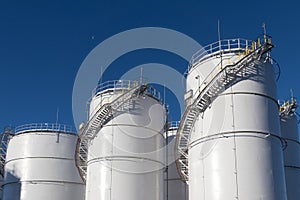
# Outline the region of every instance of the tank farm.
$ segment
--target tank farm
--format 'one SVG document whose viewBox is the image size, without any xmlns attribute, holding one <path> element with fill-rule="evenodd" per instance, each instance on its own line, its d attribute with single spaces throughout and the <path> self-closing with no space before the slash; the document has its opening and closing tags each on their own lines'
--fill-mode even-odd
<svg viewBox="0 0 300 200">
<path fill-rule="evenodd" d="M 0 161 L 0 199 L 7 200 L 220 200 L 300 200 L 300 147 L 298 127 L 299 120 L 296 111 L 298 106 L 295 97 L 285 101 L 278 101 L 277 92 L 278 64 L 271 56 L 271 51 L 274 47 L 271 37 L 266 34 L 256 40 L 234 39 L 220 40 L 204 47 L 193 55 L 186 69 L 186 88 L 184 96 L 185 108 L 180 121 L 171 121 L 168 115 L 169 111 L 159 91 L 150 82 L 139 80 L 113 80 L 97 84 L 89 101 L 88 120 L 77 129 L 57 123 L 36 123 L 23 125 L 15 128 L 6 127 L 1 136 Z"/>
</svg>

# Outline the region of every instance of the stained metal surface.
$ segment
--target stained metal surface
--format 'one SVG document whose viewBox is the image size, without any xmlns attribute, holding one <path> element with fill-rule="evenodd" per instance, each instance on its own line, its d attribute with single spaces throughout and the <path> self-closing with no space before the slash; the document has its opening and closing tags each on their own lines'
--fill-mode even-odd
<svg viewBox="0 0 300 200">
<path fill-rule="evenodd" d="M 76 135 L 56 132 L 33 131 L 15 135 L 10 141 L 7 152 L 5 168 L 5 175 L 3 189 L 3 199 L 6 200 L 54 200 L 65 200 L 69 199 L 76 200 L 84 200 L 84 186 L 82 181 L 75 166 L 74 156 L 77 137 Z"/>
</svg>

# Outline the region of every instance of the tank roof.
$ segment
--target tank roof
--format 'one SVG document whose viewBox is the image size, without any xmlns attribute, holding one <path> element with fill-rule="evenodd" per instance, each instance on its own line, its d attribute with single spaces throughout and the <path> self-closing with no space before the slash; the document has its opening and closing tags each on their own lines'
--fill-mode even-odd
<svg viewBox="0 0 300 200">
<path fill-rule="evenodd" d="M 213 56 L 218 55 L 222 53 L 229 53 L 242 51 L 246 49 L 247 48 L 251 48 L 253 44 L 254 46 L 258 42 L 254 41 L 240 38 L 236 38 L 234 39 L 228 39 L 220 40 L 216 42 L 210 44 L 203 47 L 194 54 L 191 58 L 188 71 L 189 70 L 194 66 L 200 62 L 205 60 Z"/>
<path fill-rule="evenodd" d="M 48 132 L 57 132 L 76 135 L 77 134 L 76 129 L 71 126 L 62 124 L 54 123 L 30 123 L 32 124 L 27 124 L 19 126 L 15 128 L 15 135 L 27 132 L 35 132 L 39 131 Z"/>
<path fill-rule="evenodd" d="M 149 95 L 160 101 L 162 101 L 160 92 L 150 85 L 147 80 L 111 80 L 101 83 L 100 82 L 94 90 L 93 89 L 92 95 L 93 97 L 96 96 L 107 93 L 124 93 L 140 85 L 145 85 L 147 86 L 145 94 Z"/>
</svg>

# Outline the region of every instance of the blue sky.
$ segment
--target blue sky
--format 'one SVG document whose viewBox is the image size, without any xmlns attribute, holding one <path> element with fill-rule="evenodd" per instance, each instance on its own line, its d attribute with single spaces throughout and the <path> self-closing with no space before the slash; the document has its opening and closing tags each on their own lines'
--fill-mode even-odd
<svg viewBox="0 0 300 200">
<path fill-rule="evenodd" d="M 77 71 L 87 54 L 102 41 L 115 34 L 129 29 L 148 26 L 169 28 L 183 33 L 193 38 L 201 44 L 205 45 L 217 41 L 217 22 L 220 18 L 221 38 L 234 38 L 238 37 L 254 39 L 263 32 L 261 26 L 264 21 L 267 25 L 267 31 L 273 37 L 273 41 L 276 46 L 271 55 L 280 63 L 282 73 L 278 85 L 278 95 L 281 100 L 289 97 L 289 89 L 293 88 L 295 96 L 300 96 L 300 86 L 299 81 L 300 67 L 297 61 L 300 44 L 300 11 L 300 2 L 292 1 L 251 1 L 248 5 L 242 1 L 199 1 L 160 0 L 144 1 L 140 0 L 118 1 L 111 0 L 93 1 L 42 1 L 36 0 L 20 1 L 8 0 L 0 2 L 0 88 L 1 92 L 0 109 L 0 130 L 6 125 L 18 126 L 26 123 L 39 122 L 55 122 L 57 108 L 59 108 L 59 122 L 73 125 L 72 110 L 72 90 Z M 158 51 L 137 51 L 121 57 L 112 64 L 110 71 L 106 72 L 104 79 L 115 79 L 122 75 L 121 71 L 135 65 L 153 62 L 167 64 L 182 72 L 185 70 L 187 63 L 173 55 Z"/>
</svg>

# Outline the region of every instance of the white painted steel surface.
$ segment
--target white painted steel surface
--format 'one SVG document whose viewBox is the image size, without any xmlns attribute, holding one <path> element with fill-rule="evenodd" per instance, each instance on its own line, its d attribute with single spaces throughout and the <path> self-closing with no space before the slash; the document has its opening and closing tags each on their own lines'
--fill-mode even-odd
<svg viewBox="0 0 300 200">
<path fill-rule="evenodd" d="M 285 169 L 286 183 L 288 200 L 298 200 L 300 197 L 300 148 L 298 128 L 298 121 L 296 116 L 294 112 L 293 114 L 289 115 L 285 115 L 281 117 L 281 132 L 287 143 L 286 149 L 284 149 L 284 161 Z"/>
<path fill-rule="evenodd" d="M 3 181 L 3 177 L 4 176 L 0 175 L 0 200 L 2 200 L 2 195 L 3 191 L 2 187 L 3 183 L 4 179 Z"/>
<path fill-rule="evenodd" d="M 172 200 L 188 200 L 188 185 L 184 182 L 182 181 L 180 176 L 179 176 L 175 161 L 174 149 L 175 147 L 175 140 L 177 129 L 179 127 L 171 127 L 169 131 L 168 132 L 168 157 L 167 159 L 169 164 L 168 167 L 168 176 L 166 176 L 166 186 L 169 188 L 165 191 L 168 192 L 168 193 L 165 199 Z"/>
<path fill-rule="evenodd" d="M 30 130 L 28 132 L 24 131 L 20 134 L 16 134 L 10 141 L 8 147 L 5 168 L 5 180 L 3 188 L 3 199 L 6 200 L 62 200 L 84 200 L 84 185 L 80 177 L 74 161 L 75 149 L 77 139 L 77 135 L 73 134 L 58 132 Z"/>
<path fill-rule="evenodd" d="M 90 142 L 88 153 L 86 185 L 86 200 L 94 200 L 98 199 L 109 200 L 118 199 L 127 200 L 161 200 L 164 198 L 163 187 L 163 173 L 165 165 L 165 141 L 163 136 L 164 130 L 165 117 L 166 113 L 160 101 L 148 95 L 143 95 L 128 101 L 114 116 L 100 131 L 94 139 Z M 110 102 L 118 96 L 122 94 L 122 89 L 117 92 L 108 91 L 99 93 L 94 96 L 90 104 L 90 111 L 91 115 L 104 104 Z"/>
<path fill-rule="evenodd" d="M 214 100 L 208 109 L 198 117 L 193 128 L 189 142 L 189 200 L 222 200 L 227 199 L 254 200 L 286 200 L 285 178 L 284 175 L 281 134 L 280 132 L 275 78 L 273 66 L 268 62 L 264 63 L 255 60 L 255 66 L 247 67 L 243 72 L 244 77 L 240 78 L 238 82 L 227 88 Z M 223 66 L 237 62 L 239 58 L 238 52 L 230 52 L 222 55 L 222 65 L 219 53 L 213 56 L 203 60 L 195 66 L 190 68 L 187 78 L 187 91 L 192 90 L 194 99 L 199 93 L 195 92 L 212 70 L 217 66 L 221 69 Z"/>
</svg>

